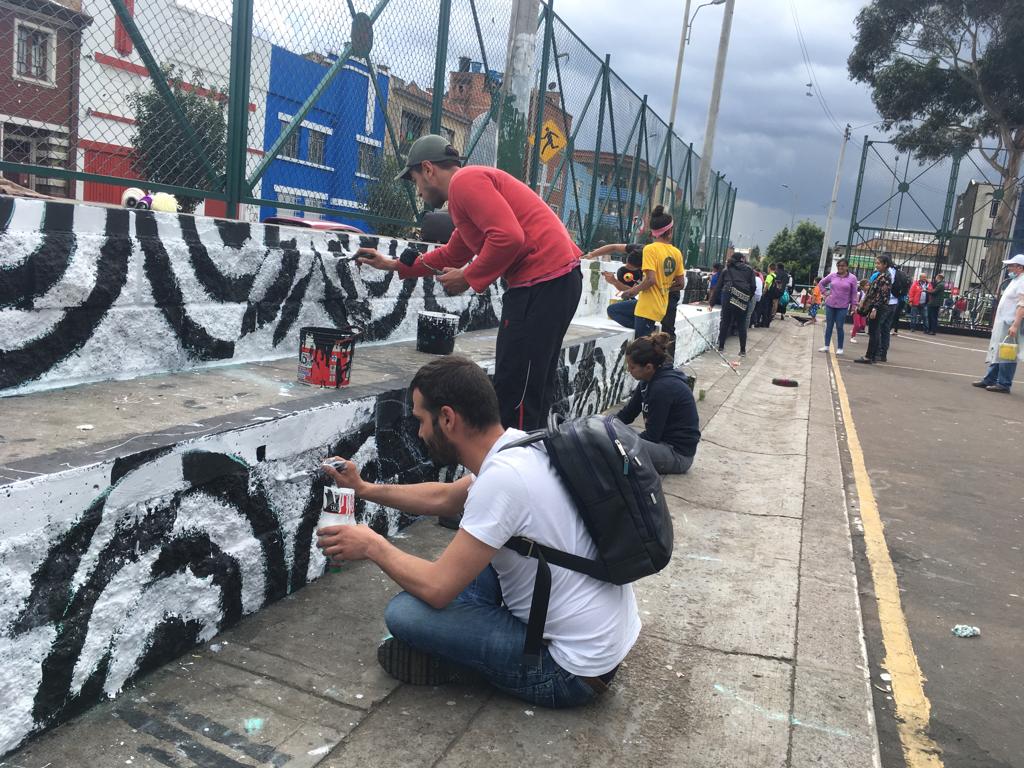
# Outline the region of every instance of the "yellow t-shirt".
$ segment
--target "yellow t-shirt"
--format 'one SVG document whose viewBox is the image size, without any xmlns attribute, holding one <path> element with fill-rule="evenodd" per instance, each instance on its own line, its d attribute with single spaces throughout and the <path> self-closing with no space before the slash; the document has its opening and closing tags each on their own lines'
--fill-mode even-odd
<svg viewBox="0 0 1024 768">
<path fill-rule="evenodd" d="M 656 242 L 645 246 L 643 251 L 642 268 L 645 272 L 649 270 L 654 272 L 656 284 L 638 294 L 635 315 L 659 322 L 663 319 L 667 311 L 669 287 L 675 278 L 684 272 L 683 256 L 679 249 L 669 244 Z"/>
</svg>

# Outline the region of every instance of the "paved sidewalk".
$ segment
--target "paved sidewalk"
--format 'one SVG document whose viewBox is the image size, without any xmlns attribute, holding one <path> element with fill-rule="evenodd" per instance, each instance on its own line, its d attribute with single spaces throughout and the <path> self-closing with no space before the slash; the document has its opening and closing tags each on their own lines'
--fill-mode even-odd
<svg viewBox="0 0 1024 768">
<path fill-rule="evenodd" d="M 385 632 L 381 614 L 396 586 L 375 567 L 361 562 L 345 568 L 254 615 L 205 646 L 158 671 L 118 698 L 35 740 L 0 766 L 166 766 L 216 768 L 247 766 L 518 766 L 529 763 L 562 766 L 877 766 L 877 746 L 826 358 L 814 355 L 811 331 L 785 322 L 754 333 L 738 377 L 712 352 L 694 362 L 704 436 L 692 475 L 669 478 L 665 484 L 676 523 L 676 553 L 666 570 L 635 585 L 645 628 L 608 694 L 588 709 L 546 712 L 482 687 L 420 688 L 398 684 L 378 668 L 374 649 Z M 452 533 L 425 519 L 405 530 L 397 544 L 428 558 L 441 550 Z M 777 375 L 799 380 L 799 388 L 779 388 L 770 383 Z"/>
</svg>

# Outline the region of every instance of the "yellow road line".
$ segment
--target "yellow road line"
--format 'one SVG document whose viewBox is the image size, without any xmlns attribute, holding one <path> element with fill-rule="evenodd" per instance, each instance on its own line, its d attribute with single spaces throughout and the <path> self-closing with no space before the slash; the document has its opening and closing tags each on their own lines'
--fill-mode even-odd
<svg viewBox="0 0 1024 768">
<path fill-rule="evenodd" d="M 863 453 L 852 417 L 852 412 L 837 358 L 833 350 L 831 356 L 839 399 L 844 421 L 864 532 L 865 546 L 873 581 L 885 654 L 883 665 L 890 673 L 898 732 L 908 768 L 942 768 L 941 750 L 927 734 L 930 717 L 930 703 L 924 691 L 924 677 L 914 651 L 907 622 L 902 607 L 897 577 L 884 535 L 884 527 L 870 482 Z"/>
</svg>

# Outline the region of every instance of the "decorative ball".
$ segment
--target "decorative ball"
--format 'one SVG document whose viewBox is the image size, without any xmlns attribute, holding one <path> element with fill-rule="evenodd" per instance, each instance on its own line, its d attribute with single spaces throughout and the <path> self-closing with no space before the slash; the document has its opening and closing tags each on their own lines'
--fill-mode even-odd
<svg viewBox="0 0 1024 768">
<path fill-rule="evenodd" d="M 143 210 L 149 210 L 152 205 L 152 195 L 145 193 L 136 203 L 136 209 Z"/>
<path fill-rule="evenodd" d="M 178 212 L 178 203 L 175 196 L 164 192 L 157 192 L 152 197 L 152 203 L 151 207 L 153 211 L 170 212 Z"/>
<path fill-rule="evenodd" d="M 138 188 L 127 188 L 123 193 L 121 197 L 121 205 L 130 208 L 136 208 L 139 202 L 145 195 L 144 191 Z"/>
</svg>

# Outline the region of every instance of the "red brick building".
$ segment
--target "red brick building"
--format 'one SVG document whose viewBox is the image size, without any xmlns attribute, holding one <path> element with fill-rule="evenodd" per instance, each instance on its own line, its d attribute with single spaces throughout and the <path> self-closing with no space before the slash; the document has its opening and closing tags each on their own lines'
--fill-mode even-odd
<svg viewBox="0 0 1024 768">
<path fill-rule="evenodd" d="M 74 169 L 77 132 L 81 32 L 92 20 L 82 11 L 81 0 L 5 0 L 0 17 L 0 145 L 4 161 Z M 67 180 L 7 171 L 3 175 L 19 184 L 44 194 L 64 197 L 73 196 L 74 184 Z"/>
</svg>

